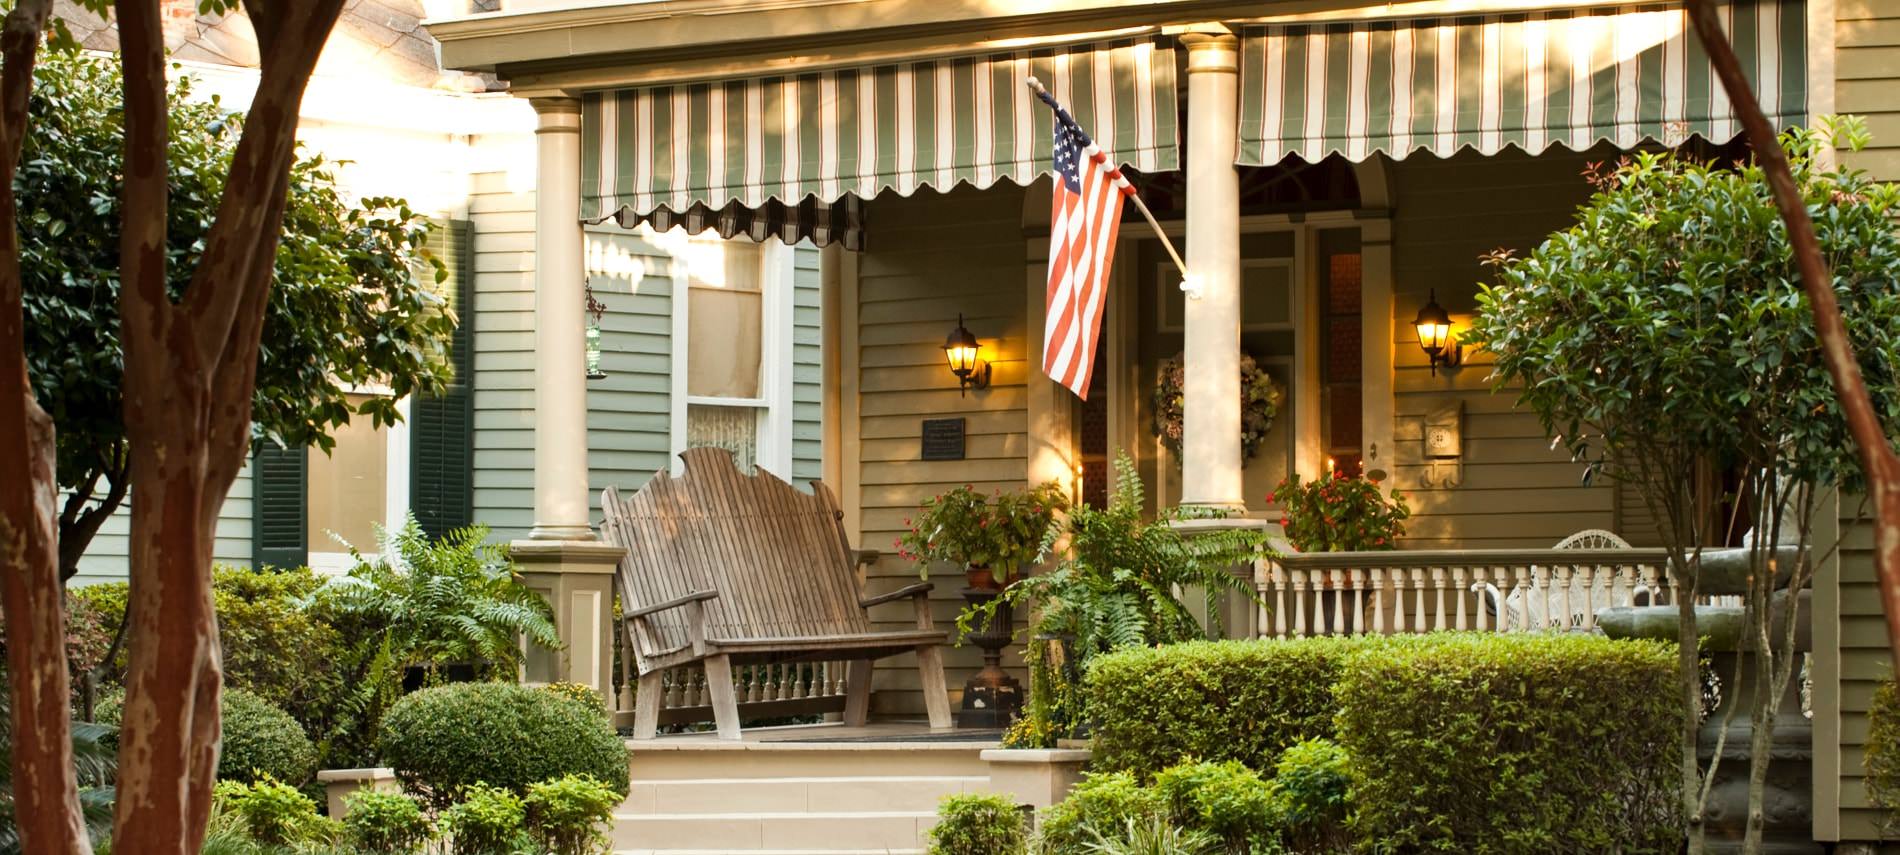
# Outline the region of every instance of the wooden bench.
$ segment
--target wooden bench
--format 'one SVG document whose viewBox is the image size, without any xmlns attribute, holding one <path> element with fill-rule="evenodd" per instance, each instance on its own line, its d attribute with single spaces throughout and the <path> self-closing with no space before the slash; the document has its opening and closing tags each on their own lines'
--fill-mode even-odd
<svg viewBox="0 0 1900 855">
<path fill-rule="evenodd" d="M 940 648 L 948 639 L 945 631 L 934 628 L 928 602 L 929 583 L 913 584 L 877 597 L 863 597 L 835 498 L 819 481 L 808 496 L 764 470 L 750 477 L 739 472 L 727 450 L 695 447 L 682 453 L 686 472 L 677 479 L 664 470 L 624 501 L 611 486 L 602 492 L 603 538 L 627 550 L 618 568 L 624 624 L 637 672 L 634 738 L 653 739 L 659 726 L 664 670 L 702 664 L 719 737 L 736 740 L 740 734 L 738 702 L 732 687 L 734 665 L 848 660 L 843 718 L 847 725 L 863 725 L 868 714 L 873 660 L 914 651 L 931 728 L 948 728 L 952 724 Z M 915 628 L 880 631 L 866 612 L 871 606 L 908 598 L 914 604 Z"/>
</svg>

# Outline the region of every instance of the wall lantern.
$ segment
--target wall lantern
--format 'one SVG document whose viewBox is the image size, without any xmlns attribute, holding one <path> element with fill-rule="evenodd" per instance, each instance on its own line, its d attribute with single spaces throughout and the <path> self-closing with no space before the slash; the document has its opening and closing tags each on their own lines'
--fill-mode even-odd
<svg viewBox="0 0 1900 855">
<path fill-rule="evenodd" d="M 606 306 L 595 297 L 591 287 L 591 279 L 584 280 L 585 301 L 584 306 L 587 317 L 585 332 L 585 356 L 586 378 L 591 380 L 602 379 L 608 376 L 601 366 L 602 351 L 601 342 L 601 322 Z"/>
<path fill-rule="evenodd" d="M 990 386 L 991 366 L 979 360 L 980 344 L 976 338 L 963 324 L 963 317 L 959 313 L 958 326 L 946 339 L 943 347 L 950 369 L 959 381 L 960 395 L 966 394 L 968 389 L 973 388 L 980 390 Z"/>
<path fill-rule="evenodd" d="M 1418 334 L 1420 347 L 1428 356 L 1432 373 L 1435 377 L 1437 367 L 1441 364 L 1454 368 L 1461 362 L 1462 347 L 1452 334 L 1452 324 L 1450 316 L 1435 300 L 1435 289 L 1432 290 L 1426 304 L 1420 308 L 1414 322 Z"/>
</svg>

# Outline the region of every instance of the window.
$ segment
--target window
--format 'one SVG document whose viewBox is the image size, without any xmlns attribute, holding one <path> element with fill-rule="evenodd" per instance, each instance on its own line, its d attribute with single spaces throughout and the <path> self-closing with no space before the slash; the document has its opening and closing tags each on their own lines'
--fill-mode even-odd
<svg viewBox="0 0 1900 855">
<path fill-rule="evenodd" d="M 369 416 L 354 415 L 348 424 L 331 431 L 336 444 L 328 454 L 317 448 L 308 449 L 308 498 L 306 542 L 310 549 L 312 566 L 347 568 L 349 561 L 344 542 L 364 552 L 376 551 L 375 526 L 389 524 L 391 507 L 406 509 L 405 496 L 391 496 L 391 485 L 402 479 L 391 478 L 391 466 L 402 464 L 391 451 L 392 439 L 399 429 L 373 425 Z M 353 408 L 368 395 L 350 395 Z"/>
<path fill-rule="evenodd" d="M 673 377 L 674 395 L 672 444 L 675 451 L 709 445 L 730 450 L 743 471 L 760 466 L 789 481 L 792 477 L 792 357 L 790 333 L 793 289 L 792 249 L 773 239 L 759 244 L 741 239 L 724 240 L 710 236 L 690 238 L 674 259 Z"/>
</svg>

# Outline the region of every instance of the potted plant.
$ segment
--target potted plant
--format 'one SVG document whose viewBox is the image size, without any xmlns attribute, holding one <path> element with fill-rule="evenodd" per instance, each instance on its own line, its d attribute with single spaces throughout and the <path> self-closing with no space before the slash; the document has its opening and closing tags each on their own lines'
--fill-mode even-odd
<svg viewBox="0 0 1900 855">
<path fill-rule="evenodd" d="M 1279 504 L 1283 510 L 1280 522 L 1288 542 L 1301 552 L 1325 552 L 1391 550 L 1405 533 L 1404 521 L 1410 516 L 1410 510 L 1402 493 L 1395 489 L 1388 494 L 1382 492 L 1377 481 L 1336 470 L 1329 476 L 1304 482 L 1297 473 L 1288 475 L 1267 498 L 1268 502 Z"/>
<path fill-rule="evenodd" d="M 1000 727 L 1008 725 L 1021 707 L 1021 687 L 1000 667 L 1001 651 L 1009 645 L 1013 632 L 1013 617 L 1007 604 L 996 602 L 1022 566 L 1039 558 L 1059 510 L 1067 508 L 1067 500 L 1058 483 L 1051 481 L 1024 490 L 983 494 L 969 484 L 925 501 L 916 518 L 905 521 L 909 531 L 896 542 L 900 556 L 918 563 L 920 574 L 927 578 L 931 563 L 941 562 L 963 565 L 968 586 L 961 592 L 967 604 L 965 615 L 981 612 L 982 621 L 959 623 L 963 638 L 983 650 L 984 667 L 965 684 L 959 727 Z"/>
<path fill-rule="evenodd" d="M 1057 482 L 1051 481 L 1026 490 L 986 495 L 967 484 L 924 501 L 916 517 L 904 520 L 908 531 L 895 542 L 900 556 L 918 564 L 920 576 L 927 579 L 932 563 L 945 563 L 963 567 L 969 588 L 994 591 L 1008 584 L 1021 565 L 1034 560 L 1057 512 L 1067 507 L 1067 501 Z"/>
</svg>

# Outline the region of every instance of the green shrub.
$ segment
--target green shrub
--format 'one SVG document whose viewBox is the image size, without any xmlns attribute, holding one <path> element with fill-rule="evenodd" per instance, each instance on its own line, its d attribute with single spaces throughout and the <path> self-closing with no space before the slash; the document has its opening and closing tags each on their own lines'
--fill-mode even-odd
<svg viewBox="0 0 1900 855">
<path fill-rule="evenodd" d="M 1009 798 L 991 793 L 966 793 L 944 797 L 938 809 L 938 822 L 929 831 L 931 855 L 1020 855 L 1026 851 L 1027 839 L 1025 816 Z"/>
<path fill-rule="evenodd" d="M 1349 755 L 1357 836 L 1383 850 L 1409 852 L 1677 852 L 1684 826 L 1678 810 L 1677 740 L 1684 714 L 1676 684 L 1675 652 L 1667 645 L 1579 635 L 1444 635 L 1413 641 L 1372 645 L 1351 658 L 1338 680 L 1337 740 Z"/>
<path fill-rule="evenodd" d="M 1104 771 L 1130 770 L 1144 780 L 1190 757 L 1211 761 L 1236 760 L 1256 770 L 1271 769 L 1283 749 L 1304 738 L 1331 736 L 1335 703 L 1332 687 L 1349 652 L 1372 642 L 1353 638 L 1312 638 L 1295 640 L 1199 642 L 1118 651 L 1095 658 L 1085 678 L 1086 707 L 1093 723 L 1093 768 Z"/>
<path fill-rule="evenodd" d="M 1120 827 L 1106 828 L 1087 827 L 1089 842 L 1085 850 L 1092 855 L 1211 855 L 1219 851 L 1220 839 L 1202 830 L 1174 825 L 1159 815 L 1144 819 L 1128 818 Z M 1278 855 L 1278 851 L 1270 849 L 1240 850 L 1253 855 Z"/>
<path fill-rule="evenodd" d="M 532 784 L 524 801 L 526 831 L 538 851 L 558 855 L 592 855 L 608 850 L 613 809 L 626 797 L 593 778 L 583 775 L 568 775 L 560 778 Z"/>
<path fill-rule="evenodd" d="M 217 811 L 227 813 L 240 824 L 245 837 L 254 842 L 274 846 L 331 843 L 338 837 L 338 824 L 319 815 L 315 801 L 292 787 L 266 778 L 253 783 L 222 781 L 217 785 L 214 796 Z"/>
<path fill-rule="evenodd" d="M 458 799 L 464 790 L 478 782 L 526 795 L 530 784 L 572 774 L 589 775 L 625 798 L 629 785 L 628 753 L 624 743 L 597 707 L 558 694 L 507 683 L 462 683 L 421 690 L 398 701 L 383 718 L 379 747 L 382 759 L 395 770 L 405 787 L 439 809 Z"/>
<path fill-rule="evenodd" d="M 1068 797 L 1043 812 L 1036 835 L 1036 850 L 1045 855 L 1081 855 L 1090 851 L 1090 843 L 1096 839 L 1091 828 L 1113 835 L 1133 821 L 1144 826 L 1163 815 L 1163 807 L 1157 794 L 1128 772 L 1091 773 L 1071 791 Z"/>
<path fill-rule="evenodd" d="M 360 852 L 378 855 L 404 855 L 417 852 L 434 837 L 434 828 L 415 800 L 402 794 L 365 789 L 353 793 L 346 801 L 346 815 L 343 821 L 347 841 Z"/>
<path fill-rule="evenodd" d="M 1272 845 L 1278 838 L 1278 822 L 1273 810 L 1271 785 L 1256 772 L 1236 761 L 1220 762 L 1190 762 L 1171 767 L 1157 775 L 1154 787 L 1173 826 L 1203 831 L 1222 842 L 1232 851 L 1247 851 Z"/>
<path fill-rule="evenodd" d="M 287 713 L 254 694 L 243 689 L 227 688 L 221 694 L 221 746 L 218 770 L 218 779 L 248 783 L 267 779 L 299 786 L 312 780 L 318 764 L 316 749 L 295 719 Z M 116 693 L 101 701 L 97 714 L 100 723 L 118 727 L 123 714 L 123 696 Z"/>
<path fill-rule="evenodd" d="M 584 702 L 604 712 L 606 708 L 604 700 L 600 692 L 590 686 L 579 683 L 562 681 L 545 684 L 538 687 L 541 691 L 547 692 L 578 701 Z"/>
<path fill-rule="evenodd" d="M 1869 712 L 1869 727 L 1864 756 L 1865 784 L 1870 801 L 1885 812 L 1884 824 L 1890 832 L 1896 827 L 1895 812 L 1900 810 L 1900 686 L 1890 677 L 1877 686 Z"/>
<path fill-rule="evenodd" d="M 1348 799 L 1351 782 L 1348 756 L 1344 749 L 1328 739 L 1307 739 L 1287 748 L 1278 761 L 1271 784 L 1271 810 L 1279 822 L 1286 842 L 1297 851 L 1343 851 L 1347 844 L 1346 826 L 1349 810 Z"/>
<path fill-rule="evenodd" d="M 522 798 L 507 788 L 491 787 L 478 783 L 465 788 L 463 800 L 441 813 L 440 824 L 456 855 L 512 855 L 527 844 L 523 827 L 525 812 Z"/>
</svg>

